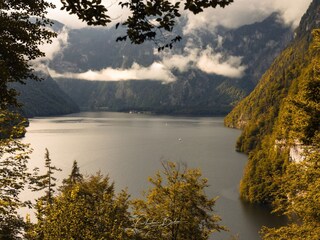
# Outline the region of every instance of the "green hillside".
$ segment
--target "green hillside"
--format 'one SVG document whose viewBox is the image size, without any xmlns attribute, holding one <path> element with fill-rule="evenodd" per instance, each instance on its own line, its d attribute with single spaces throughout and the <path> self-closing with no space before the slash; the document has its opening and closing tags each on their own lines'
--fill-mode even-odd
<svg viewBox="0 0 320 240">
<path fill-rule="evenodd" d="M 226 126 L 244 129 L 237 143 L 237 150 L 249 154 L 249 160 L 241 184 L 241 195 L 245 200 L 255 203 L 274 203 L 279 194 L 278 190 L 281 189 L 282 177 L 286 175 L 287 167 L 300 160 L 307 159 L 310 152 L 319 151 L 319 147 L 320 121 L 320 55 L 319 51 L 320 39 L 320 16 L 320 0 L 314 0 L 309 9 L 302 19 L 300 26 L 297 30 L 295 39 L 291 45 L 280 54 L 271 67 L 264 75 L 257 87 L 248 97 L 238 104 L 235 108 L 225 119 Z"/>
</svg>

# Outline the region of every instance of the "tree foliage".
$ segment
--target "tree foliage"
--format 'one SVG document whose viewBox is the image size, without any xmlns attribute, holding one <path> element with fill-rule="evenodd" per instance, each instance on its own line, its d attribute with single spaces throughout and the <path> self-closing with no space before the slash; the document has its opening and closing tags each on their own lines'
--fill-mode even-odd
<svg viewBox="0 0 320 240">
<path fill-rule="evenodd" d="M 126 28 L 126 35 L 117 38 L 117 41 L 123 41 L 128 39 L 135 44 L 140 44 L 149 40 L 155 41 L 159 46 L 158 50 L 162 50 L 165 48 L 172 48 L 174 42 L 180 41 L 181 37 L 177 36 L 172 37 L 170 41 L 165 44 L 160 44 L 167 40 L 166 39 L 167 34 L 172 32 L 177 20 L 181 15 L 181 10 L 192 12 L 193 14 L 197 14 L 210 7 L 215 8 L 219 6 L 223 8 L 233 2 L 233 0 L 208 0 L 204 1 L 200 0 L 193 0 L 175 1 L 175 2 L 168 0 L 150 0 L 146 1 L 142 0 L 131 0 L 127 1 L 120 1 L 119 4 L 122 8 L 126 8 L 129 10 L 130 14 L 124 22 L 118 22 L 116 25 L 116 29 L 120 25 Z M 75 14 L 82 20 L 86 22 L 90 25 L 100 25 L 105 26 L 112 21 L 108 13 L 108 9 L 101 2 L 101 0 L 61 0 L 64 9 L 71 14 Z"/>
<path fill-rule="evenodd" d="M 320 146 L 312 148 L 311 152 L 304 161 L 296 164 L 291 164 L 288 168 L 284 176 L 283 176 L 281 188 L 276 194 L 277 195 L 275 203 L 277 213 L 278 212 L 283 213 L 294 218 L 294 221 L 298 219 L 300 223 L 292 223 L 287 226 L 282 227 L 278 229 L 272 228 L 263 228 L 262 233 L 263 239 L 269 240 L 270 239 L 306 239 L 315 240 L 320 239 Z"/>
<path fill-rule="evenodd" d="M 46 149 L 45 156 L 45 165 L 46 173 L 39 176 L 39 169 L 38 167 L 34 169 L 33 175 L 30 176 L 30 184 L 29 188 L 33 191 L 42 192 L 44 191 L 44 195 L 38 198 L 34 206 L 35 214 L 38 222 L 34 227 L 39 231 L 37 235 L 33 235 L 30 229 L 33 229 L 33 226 L 29 219 L 26 220 L 25 227 L 26 232 L 25 237 L 28 239 L 43 239 L 44 235 L 42 229 L 48 213 L 47 211 L 52 203 L 53 202 L 56 184 L 56 179 L 54 176 L 54 172 L 62 170 L 52 165 L 52 161 L 49 155 L 48 149 Z"/>
<path fill-rule="evenodd" d="M 39 175 L 39 169 L 38 167 L 34 169 L 34 175 L 31 179 L 31 183 L 33 184 L 32 191 L 41 191 L 45 190 L 45 195 L 39 199 L 43 201 L 43 202 L 47 204 L 51 204 L 53 200 L 53 196 L 55 192 L 56 182 L 56 177 L 54 177 L 54 172 L 58 171 L 62 171 L 62 170 L 53 165 L 50 156 L 48 149 L 46 147 L 45 152 L 45 165 L 46 173 L 42 175 Z"/>
<path fill-rule="evenodd" d="M 17 138 L 22 137 L 25 135 L 26 131 L 25 127 L 29 124 L 28 123 L 27 119 L 23 117 L 19 114 L 8 110 L 0 110 L 0 141 L 2 141 L 2 145 L 5 145 L 5 143 L 12 140 Z"/>
<path fill-rule="evenodd" d="M 22 207 L 30 206 L 29 202 L 20 199 L 20 193 L 24 190 L 30 179 L 30 174 L 28 173 L 27 162 L 29 160 L 29 156 L 32 151 L 28 145 L 23 143 L 17 138 L 25 135 L 26 119 L 22 118 L 19 114 L 14 113 L 7 110 L 0 111 L 0 239 L 19 239 L 25 223 L 18 213 L 18 209 Z"/>
<path fill-rule="evenodd" d="M 19 217 L 18 210 L 22 207 L 31 206 L 28 201 L 21 200 L 19 195 L 25 188 L 29 181 L 30 175 L 28 172 L 27 163 L 31 150 L 28 145 L 22 143 L 18 140 L 7 140 L 0 140 L 0 239 L 5 239 L 9 240 L 14 239 L 19 239 L 23 230 L 24 224 L 23 218 Z"/>
<path fill-rule="evenodd" d="M 57 195 L 53 196 L 52 204 L 46 205 L 37 205 L 37 210 L 42 212 L 41 219 L 37 213 L 38 218 L 36 223 L 27 222 L 25 238 L 30 239 L 104 239 L 117 240 L 134 239 L 147 240 L 158 239 L 185 240 L 192 239 L 197 240 L 208 239 L 211 234 L 217 231 L 225 230 L 225 228 L 219 225 L 220 218 L 213 213 L 216 200 L 208 198 L 204 191 L 207 186 L 207 180 L 201 177 L 201 170 L 183 168 L 173 163 L 163 163 L 163 171 L 149 181 L 155 186 L 147 191 L 147 200 L 138 199 L 129 202 L 129 195 L 125 189 L 116 193 L 114 185 L 110 180 L 108 176 L 104 176 L 100 173 L 86 177 L 81 174 L 75 161 L 71 173 L 63 182 Z"/>
<path fill-rule="evenodd" d="M 77 183 L 79 183 L 83 181 L 83 176 L 80 172 L 77 161 L 75 160 L 73 163 L 72 169 L 70 174 L 69 177 L 63 180 L 63 187 L 72 186 Z"/>
<path fill-rule="evenodd" d="M 319 239 L 320 235 L 320 170 L 319 166 L 320 160 L 319 136 L 320 130 L 320 45 L 319 29 L 311 29 L 304 35 L 300 35 L 275 61 L 273 65 L 266 73 L 254 91 L 243 102 L 238 105 L 226 119 L 226 123 L 231 126 L 243 125 L 244 131 L 238 143 L 238 150 L 249 153 L 249 160 L 240 186 L 241 196 L 246 200 L 251 202 L 271 204 L 277 213 L 284 214 L 290 217 L 292 222 L 285 226 L 278 229 L 262 228 L 262 239 Z M 313 1 L 313 5 L 310 9 L 317 14 L 320 8 L 319 1 Z"/>
<path fill-rule="evenodd" d="M 68 182 L 68 187 L 63 187 L 59 193 L 54 199 L 51 205 L 46 206 L 44 218 L 39 221 L 32 227 L 28 231 L 28 236 L 32 239 L 82 239 L 86 240 L 105 239 L 123 240 L 128 239 L 126 232 L 126 228 L 128 227 L 130 222 L 128 208 L 128 195 L 124 190 L 118 194 L 115 193 L 114 184 L 110 182 L 109 178 L 98 173 L 89 177 L 73 182 Z"/>
<path fill-rule="evenodd" d="M 217 198 L 210 198 L 205 194 L 204 189 L 208 186 L 207 179 L 202 178 L 200 170 L 196 169 L 188 169 L 174 163 L 169 162 L 163 164 L 163 171 L 157 173 L 155 177 L 148 179 L 153 186 L 147 191 L 145 200 L 139 199 L 133 201 L 133 213 L 135 217 L 133 232 L 142 239 L 154 240 L 158 239 L 169 240 L 185 240 L 198 239 L 196 240 L 208 239 L 210 234 L 226 229 L 219 224 L 220 218 L 212 212 Z"/>
<path fill-rule="evenodd" d="M 28 79 L 40 80 L 34 73 L 30 61 L 45 55 L 40 50 L 38 45 L 45 43 L 50 43 L 50 39 L 56 35 L 45 27 L 51 23 L 46 17 L 47 9 L 53 7 L 53 4 L 47 2 L 42 0 L 23 1 L 21 0 L 14 1 L 8 0 L 2 0 L 0 3 L 0 109 L 6 109 L 11 105 L 18 105 L 16 97 L 18 93 L 7 84 L 13 82 L 18 82 L 23 84 Z"/>
</svg>

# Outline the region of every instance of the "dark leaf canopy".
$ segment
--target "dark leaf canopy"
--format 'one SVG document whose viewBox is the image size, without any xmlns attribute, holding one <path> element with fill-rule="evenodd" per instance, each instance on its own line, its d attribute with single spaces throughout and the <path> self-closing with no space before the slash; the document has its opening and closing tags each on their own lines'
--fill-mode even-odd
<svg viewBox="0 0 320 240">
<path fill-rule="evenodd" d="M 17 95 L 16 91 L 8 86 L 8 83 L 13 82 L 25 83 L 25 79 L 33 79 L 40 80 L 33 72 L 33 69 L 29 61 L 45 55 L 40 50 L 38 45 L 45 43 L 50 43 L 50 39 L 56 35 L 45 27 L 52 23 L 45 17 L 48 8 L 53 8 L 53 5 L 43 0 L 30 0 L 26 1 L 18 0 L 11 1 L 7 0 L 1 0 L 0 3 L 0 94 L 0 105 L 1 109 L 5 109 L 10 105 L 17 105 L 16 96 Z"/>
</svg>

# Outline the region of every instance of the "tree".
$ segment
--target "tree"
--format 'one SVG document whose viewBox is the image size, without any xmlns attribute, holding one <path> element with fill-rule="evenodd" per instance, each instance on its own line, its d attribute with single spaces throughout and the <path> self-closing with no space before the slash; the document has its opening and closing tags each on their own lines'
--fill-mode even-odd
<svg viewBox="0 0 320 240">
<path fill-rule="evenodd" d="M 31 185 L 30 188 L 34 191 L 45 191 L 45 194 L 36 200 L 36 203 L 34 207 L 37 220 L 37 224 L 34 225 L 29 221 L 26 222 L 26 233 L 27 231 L 26 238 L 29 239 L 43 239 L 43 225 L 45 224 L 48 213 L 48 209 L 49 210 L 54 198 L 55 189 L 56 185 L 56 179 L 53 174 L 57 171 L 61 171 L 62 170 L 52 165 L 52 161 L 50 157 L 48 149 L 46 147 L 45 152 L 45 163 L 46 173 L 42 175 L 39 175 L 39 168 L 35 168 L 33 176 L 30 177 L 30 181 Z M 33 231 L 38 233 L 34 235 Z"/>
<path fill-rule="evenodd" d="M 313 51 L 308 54 L 315 57 L 312 63 L 309 73 L 303 75 L 304 82 L 300 85 L 299 93 L 289 103 L 293 105 L 293 110 L 288 114 L 294 121 L 289 121 L 290 132 L 294 137 L 304 143 L 303 156 L 300 162 L 290 162 L 280 180 L 280 189 L 274 193 L 274 204 L 276 212 L 289 216 L 294 222 L 278 229 L 272 228 L 262 228 L 262 235 L 263 239 L 291 239 L 295 240 L 302 239 L 306 239 L 315 240 L 320 239 L 320 127 L 319 123 L 320 109 L 320 99 L 319 95 L 320 87 L 320 67 L 319 63 L 320 45 L 320 30 L 313 30 L 313 41 L 310 48 Z"/>
<path fill-rule="evenodd" d="M 320 239 L 320 149 L 319 146 L 311 151 L 313 151 L 302 163 L 294 163 L 289 166 L 283 179 L 283 184 L 281 189 L 281 193 L 277 193 L 276 204 L 277 208 L 276 211 L 283 213 L 292 218 L 299 223 L 292 223 L 287 226 L 282 227 L 278 229 L 264 227 L 262 230 L 262 237 L 266 240 L 287 239 L 298 240 L 303 239 L 316 240 Z M 320 132 L 319 134 L 318 141 L 320 140 Z"/>
<path fill-rule="evenodd" d="M 13 240 L 20 239 L 20 237 L 24 227 L 24 223 L 23 218 L 20 217 L 18 213 L 19 208 L 29 206 L 31 205 L 28 201 L 24 201 L 19 198 L 19 194 L 24 190 L 26 185 L 29 181 L 30 176 L 27 170 L 27 163 L 31 150 L 27 144 L 22 144 L 19 140 L 5 139 L 6 140 L 1 139 L 0 142 L 0 239 Z"/>
<path fill-rule="evenodd" d="M 176 23 L 176 19 L 181 16 L 181 6 L 182 4 L 185 11 L 189 11 L 196 15 L 201 12 L 206 8 L 210 7 L 215 8 L 219 6 L 223 8 L 233 2 L 233 0 L 208 0 L 204 1 L 200 0 L 182 0 L 178 1 L 162 0 L 130 0 L 126 1 L 120 1 L 119 4 L 122 8 L 127 8 L 130 13 L 128 17 L 124 22 L 115 24 L 117 29 L 120 24 L 126 29 L 126 33 L 123 37 L 118 37 L 116 41 L 121 41 L 129 39 L 133 44 L 140 44 L 149 40 L 155 41 L 158 46 L 158 50 L 162 50 L 165 48 L 172 48 L 173 43 L 180 41 L 181 37 L 179 36 L 173 36 L 169 42 L 167 42 L 167 35 L 173 32 L 173 29 Z M 61 0 L 64 9 L 71 14 L 75 14 L 82 20 L 86 22 L 90 25 L 100 25 L 105 26 L 112 21 L 108 14 L 108 10 L 101 2 L 101 0 Z"/>
<path fill-rule="evenodd" d="M 19 115 L 8 111 L 0 111 L 0 239 L 20 239 L 19 235 L 21 234 L 25 223 L 18 213 L 18 209 L 22 207 L 30 206 L 29 201 L 24 201 L 19 198 L 19 194 L 24 190 L 30 179 L 30 174 L 28 173 L 27 162 L 32 151 L 28 144 L 24 144 L 17 138 L 23 136 L 25 133 L 26 120 Z"/>
<path fill-rule="evenodd" d="M 16 97 L 18 93 L 12 88 L 10 88 L 9 83 L 14 82 L 18 82 L 24 84 L 27 79 L 31 79 L 40 80 L 40 78 L 33 73 L 33 68 L 30 61 L 42 56 L 45 54 L 39 50 L 39 45 L 45 43 L 45 42 L 50 43 L 52 37 L 57 35 L 48 29 L 47 26 L 52 24 L 46 17 L 47 9 L 55 7 L 54 5 L 45 1 L 41 0 L 24 1 L 20 0 L 15 1 L 7 0 L 2 0 L 0 3 L 0 110 L 6 109 L 11 106 L 16 106 L 18 105 Z"/>
<path fill-rule="evenodd" d="M 80 172 L 80 170 L 78 166 L 77 161 L 75 160 L 72 167 L 71 173 L 68 178 L 63 180 L 64 187 L 70 186 L 74 186 L 72 185 L 79 183 L 83 181 L 83 176 Z"/>
<path fill-rule="evenodd" d="M 104 177 L 99 173 L 78 181 L 71 183 L 68 180 L 68 187 L 62 187 L 60 192 L 54 199 L 51 205 L 47 205 L 45 220 L 40 226 L 38 222 L 28 233 L 31 239 L 75 239 L 79 240 L 83 239 L 88 240 L 102 239 L 119 240 L 129 239 L 126 230 L 130 225 L 128 195 L 124 190 L 118 194 L 115 193 L 114 184 L 110 182 L 109 177 Z M 43 236 L 39 238 L 39 233 Z"/>
<path fill-rule="evenodd" d="M 57 166 L 52 165 L 52 161 L 48 150 L 46 147 L 45 152 L 45 163 L 46 173 L 42 175 L 39 175 L 39 168 L 35 168 L 34 171 L 34 175 L 31 180 L 32 185 L 33 183 L 32 190 L 33 191 L 41 191 L 45 190 L 45 195 L 39 198 L 46 204 L 51 204 L 53 200 L 53 194 L 55 193 L 56 181 L 57 180 L 54 176 L 54 172 L 62 170 L 56 167 Z"/>
<path fill-rule="evenodd" d="M 45 165 L 46 173 L 39 176 L 39 169 L 38 167 L 33 170 L 34 171 L 33 176 L 30 177 L 30 181 L 31 185 L 30 188 L 34 191 L 40 192 L 41 191 L 45 191 L 45 194 L 37 199 L 36 198 L 36 203 L 34 207 L 37 220 L 38 221 L 36 225 L 33 225 L 30 220 L 27 219 L 26 226 L 26 231 L 27 233 L 25 237 L 28 239 L 43 239 L 43 234 L 41 230 L 43 225 L 46 220 L 46 215 L 49 213 L 45 212 L 50 208 L 47 207 L 52 204 L 54 196 L 56 184 L 56 179 L 53 174 L 57 171 L 61 171 L 62 170 L 52 165 L 52 161 L 48 150 L 46 147 L 45 152 Z M 34 226 L 38 230 L 39 230 L 36 236 L 31 234 L 30 229 L 33 229 Z M 31 238 L 27 238 L 30 234 Z"/>
<path fill-rule="evenodd" d="M 17 138 L 22 137 L 25 135 L 26 131 L 25 127 L 29 124 L 28 123 L 27 119 L 21 116 L 20 114 L 5 110 L 1 111 L 0 109 L 0 141 L 4 141 Z"/>
<path fill-rule="evenodd" d="M 207 179 L 202 178 L 200 170 L 196 169 L 188 169 L 172 162 L 163 163 L 163 171 L 157 173 L 155 177 L 149 179 L 153 187 L 147 191 L 145 200 L 140 199 L 133 201 L 133 213 L 135 217 L 135 223 L 131 232 L 138 238 L 152 240 L 160 239 L 165 240 L 201 240 L 208 239 L 211 233 L 227 229 L 219 225 L 220 218 L 213 213 L 216 198 L 209 199 L 203 190 L 208 186 Z"/>
</svg>

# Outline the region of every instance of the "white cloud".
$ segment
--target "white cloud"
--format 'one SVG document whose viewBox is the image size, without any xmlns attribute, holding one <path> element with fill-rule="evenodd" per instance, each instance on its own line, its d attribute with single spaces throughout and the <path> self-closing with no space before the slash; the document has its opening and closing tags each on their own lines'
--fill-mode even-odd
<svg viewBox="0 0 320 240">
<path fill-rule="evenodd" d="M 176 69 L 180 71 L 181 72 L 185 72 L 191 68 L 194 67 L 194 63 L 197 59 L 198 57 L 199 49 L 192 46 L 189 47 L 187 43 L 187 47 L 184 48 L 184 53 L 183 55 L 173 54 L 166 53 L 162 54 L 162 61 L 165 66 L 170 69 Z"/>
<path fill-rule="evenodd" d="M 48 71 L 47 66 L 49 61 L 51 60 L 66 47 L 67 47 L 68 43 L 69 31 L 65 26 L 58 34 L 57 37 L 52 39 L 52 43 L 46 43 L 42 45 L 39 45 L 39 49 L 46 55 L 43 57 L 41 57 L 31 61 L 31 63 L 36 71 L 41 71 L 47 74 L 48 74 Z"/>
<path fill-rule="evenodd" d="M 190 13 L 187 14 L 188 20 L 187 26 L 184 30 L 185 33 L 189 33 L 198 30 L 204 29 L 209 30 L 213 30 L 216 26 L 221 25 L 230 28 L 235 28 L 247 24 L 262 20 L 272 13 L 276 11 L 280 12 L 283 20 L 287 24 L 296 27 L 298 24 L 302 16 L 306 11 L 311 1 L 312 0 L 240 0 L 236 0 L 235 2 L 225 8 L 207 9 L 202 13 L 195 16 Z"/>
<path fill-rule="evenodd" d="M 187 44 L 187 47 L 184 49 L 185 55 L 174 55 L 163 53 L 160 55 L 161 61 L 155 62 L 147 67 L 142 66 L 136 63 L 132 64 L 131 68 L 126 69 L 122 68 L 115 68 L 107 67 L 103 69 L 94 71 L 90 70 L 80 73 L 67 72 L 63 73 L 59 73 L 54 70 L 50 69 L 49 70 L 50 75 L 55 78 L 69 78 L 96 81 L 114 81 L 137 80 L 152 80 L 166 82 L 171 82 L 176 80 L 176 78 L 172 72 L 172 70 L 177 70 L 181 72 L 186 72 L 192 69 L 197 69 L 208 74 L 214 74 L 232 78 L 239 78 L 243 76 L 246 66 L 241 65 L 242 57 L 234 56 L 225 56 L 221 53 L 215 53 L 213 49 L 208 46 L 204 49 L 195 48 L 192 44 Z M 46 67 L 43 65 L 38 65 L 39 70 Z"/>
<path fill-rule="evenodd" d="M 234 78 L 238 78 L 242 77 L 246 68 L 246 67 L 241 65 L 241 63 L 242 57 L 230 56 L 224 59 L 223 55 L 220 53 L 214 53 L 212 49 L 209 46 L 207 49 L 202 52 L 201 53 L 199 59 L 196 64 L 199 69 L 204 72 L 210 74 L 215 74 L 227 77 Z"/>
<path fill-rule="evenodd" d="M 223 9 L 219 8 L 215 9 L 207 9 L 202 13 L 195 15 L 187 12 L 188 20 L 188 25 L 184 32 L 189 32 L 198 29 L 211 29 L 211 30 L 220 24 L 227 27 L 233 28 L 252 23 L 256 21 L 260 21 L 273 12 L 277 11 L 281 12 L 283 19 L 287 24 L 292 24 L 295 28 L 298 24 L 301 17 L 306 10 L 312 0 L 235 0 L 232 4 Z M 49 10 L 49 17 L 62 22 L 70 27 L 77 28 L 85 27 L 86 23 L 79 21 L 76 15 L 70 15 L 65 11 L 60 10 L 61 5 L 60 0 L 50 0 L 58 7 L 53 10 Z M 120 8 L 117 0 L 101 0 L 107 7 L 112 18 L 116 22 L 123 20 L 128 16 L 129 12 L 125 9 Z"/>
<path fill-rule="evenodd" d="M 135 80 L 154 80 L 166 82 L 171 82 L 176 80 L 174 75 L 172 74 L 170 70 L 165 67 L 161 62 L 155 62 L 148 67 L 144 67 L 134 62 L 130 69 L 123 69 L 119 68 L 115 69 L 108 67 L 104 69 L 98 71 L 94 71 L 90 70 L 86 72 L 80 73 L 58 73 L 53 70 L 49 70 L 51 77 L 59 77 L 81 79 L 85 80 L 108 81 Z"/>
<path fill-rule="evenodd" d="M 232 78 L 239 78 L 243 76 L 247 66 L 242 65 L 242 57 L 238 56 L 225 56 L 221 53 L 216 53 L 209 45 L 204 49 L 195 48 L 192 44 L 188 44 L 188 47 L 185 48 L 185 55 L 163 55 L 163 64 L 169 69 L 176 69 L 181 72 L 185 72 L 190 69 L 198 69 L 208 74 L 214 74 Z"/>
<path fill-rule="evenodd" d="M 48 44 L 44 44 L 39 46 L 39 49 L 43 52 L 45 53 L 45 57 L 37 59 L 40 60 L 52 60 L 56 54 L 57 54 L 60 52 L 67 46 L 68 42 L 69 33 L 67 28 L 65 27 L 59 32 L 57 37 L 52 39 L 52 43 Z"/>
</svg>

